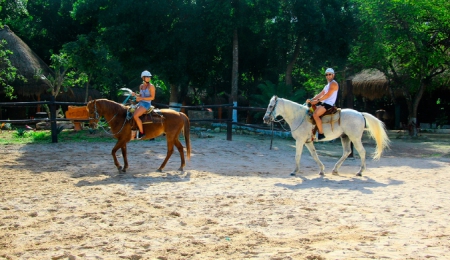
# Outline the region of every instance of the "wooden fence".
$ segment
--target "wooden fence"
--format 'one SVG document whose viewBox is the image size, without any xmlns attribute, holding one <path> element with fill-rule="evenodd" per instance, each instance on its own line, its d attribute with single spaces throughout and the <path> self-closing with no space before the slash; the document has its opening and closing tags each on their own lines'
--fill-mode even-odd
<svg viewBox="0 0 450 260">
<path fill-rule="evenodd" d="M 218 108 L 227 110 L 227 118 L 225 119 L 220 118 L 216 119 L 190 119 L 191 122 L 213 122 L 226 123 L 227 133 L 227 140 L 232 141 L 232 127 L 233 125 L 249 127 L 258 129 L 271 130 L 269 127 L 262 127 L 258 125 L 233 122 L 232 115 L 232 111 L 235 110 L 254 111 L 265 112 L 266 108 L 252 107 L 247 107 L 233 106 L 233 104 L 212 105 L 190 106 L 176 106 L 157 103 L 151 103 L 158 108 L 176 108 L 183 109 L 187 115 L 189 110 L 205 110 L 209 108 Z M 62 118 L 57 118 L 56 113 L 56 107 L 61 105 L 76 106 L 86 106 L 88 103 L 66 102 L 55 101 L 53 96 L 50 101 L 26 102 L 0 102 L 0 107 L 29 106 L 44 105 L 44 104 L 49 106 L 50 114 L 50 119 L 30 119 L 8 120 L 0 120 L 0 123 L 8 123 L 15 124 L 32 123 L 44 121 L 49 121 L 51 126 L 51 135 L 52 143 L 57 143 L 57 121 L 71 121 L 70 119 Z"/>
</svg>

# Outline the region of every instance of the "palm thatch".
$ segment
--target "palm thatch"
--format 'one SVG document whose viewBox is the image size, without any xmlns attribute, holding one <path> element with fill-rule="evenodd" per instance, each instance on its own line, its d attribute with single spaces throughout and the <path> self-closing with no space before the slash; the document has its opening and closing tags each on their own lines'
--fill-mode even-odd
<svg viewBox="0 0 450 260">
<path fill-rule="evenodd" d="M 385 76 L 381 71 L 374 69 L 367 69 L 347 79 L 352 80 L 353 91 L 353 95 L 357 96 L 361 96 L 366 98 L 370 100 L 379 99 L 385 96 L 390 96 L 389 82 Z M 343 94 L 344 98 L 346 96 L 348 91 L 347 87 L 344 87 Z"/>
<path fill-rule="evenodd" d="M 38 96 L 41 94 L 46 92 L 49 87 L 48 83 L 44 80 L 35 78 L 35 74 L 40 70 L 47 76 L 51 73 L 48 65 L 33 52 L 26 43 L 21 40 L 6 24 L 0 31 L 0 40 L 7 40 L 6 48 L 12 51 L 13 53 L 9 58 L 12 64 L 17 70 L 18 73 L 27 79 L 27 83 L 21 80 L 17 80 L 11 84 L 14 88 L 15 94 L 27 97 L 35 95 Z M 4 91 L 0 88 L 0 92 Z"/>
</svg>

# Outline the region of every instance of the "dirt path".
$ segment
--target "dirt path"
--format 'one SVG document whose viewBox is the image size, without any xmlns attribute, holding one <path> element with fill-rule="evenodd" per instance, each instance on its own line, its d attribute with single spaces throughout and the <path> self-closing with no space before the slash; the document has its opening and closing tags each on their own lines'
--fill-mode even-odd
<svg viewBox="0 0 450 260">
<path fill-rule="evenodd" d="M 417 141 L 393 139 L 392 149 L 387 152 L 380 161 L 368 160 L 368 169 L 361 178 L 353 177 L 359 166 L 359 160 L 347 160 L 343 165 L 339 176 L 331 176 L 331 170 L 341 152 L 340 141 L 316 145 L 321 159 L 325 163 L 327 176 L 317 176 L 318 169 L 305 148 L 302 159 L 303 175 L 295 177 L 288 176 L 294 168 L 294 144 L 292 140 L 275 139 L 271 151 L 269 137 L 234 136 L 232 141 L 227 141 L 222 133 L 213 138 L 192 138 L 192 157 L 183 173 L 178 172 L 179 158 L 175 152 L 163 173 L 155 172 L 165 156 L 165 140 L 131 142 L 129 146 L 130 169 L 126 175 L 117 175 L 110 154 L 112 143 L 64 143 L 41 145 L 0 145 L 0 259 L 259 259 L 445 259 L 450 257 L 450 163 L 450 141 L 429 139 Z M 374 149 L 373 142 L 366 140 L 365 145 L 369 155 Z"/>
</svg>

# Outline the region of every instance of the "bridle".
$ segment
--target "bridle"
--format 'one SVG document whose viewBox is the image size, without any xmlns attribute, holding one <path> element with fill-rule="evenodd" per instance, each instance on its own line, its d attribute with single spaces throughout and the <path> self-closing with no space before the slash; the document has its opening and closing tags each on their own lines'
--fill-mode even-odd
<svg viewBox="0 0 450 260">
<path fill-rule="evenodd" d="M 270 113 L 269 111 L 268 116 L 271 122 L 276 122 L 275 120 L 275 116 L 273 114 L 276 108 L 278 102 L 278 98 L 279 97 L 275 96 L 275 103 L 271 108 Z"/>
<path fill-rule="evenodd" d="M 89 117 L 89 120 L 96 120 L 97 122 L 100 120 L 100 116 L 97 110 L 96 101 L 95 99 L 94 101 L 94 114 L 95 118 Z M 118 134 L 123 130 L 127 120 L 125 117 L 124 122 L 120 130 L 116 133 L 112 133 L 108 132 L 101 124 L 100 126 L 106 134 L 113 135 L 113 136 Z M 118 112 L 111 118 L 111 119 L 106 122 L 109 125 L 110 122 L 117 116 Z M 98 123 L 96 124 L 99 125 Z"/>
<path fill-rule="evenodd" d="M 280 120 L 275 120 L 275 115 L 274 117 L 273 113 L 275 110 L 278 103 L 278 98 L 279 97 L 275 96 L 275 103 L 272 107 L 268 115 L 269 118 L 272 123 L 272 132 L 273 130 L 273 123 L 279 123 L 285 120 L 283 119 L 285 118 L 281 118 Z M 288 132 L 293 132 L 298 129 L 303 122 L 304 121 L 305 117 L 303 117 L 299 124 L 293 129 L 292 129 L 289 131 L 287 129 L 286 130 L 282 124 L 280 124 L 280 125 L 284 130 Z"/>
</svg>

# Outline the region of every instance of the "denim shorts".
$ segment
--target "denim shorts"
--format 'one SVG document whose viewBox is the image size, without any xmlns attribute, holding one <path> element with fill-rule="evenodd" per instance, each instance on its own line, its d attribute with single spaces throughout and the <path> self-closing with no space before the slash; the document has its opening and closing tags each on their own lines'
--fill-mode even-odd
<svg viewBox="0 0 450 260">
<path fill-rule="evenodd" d="M 138 107 L 143 107 L 147 110 L 151 107 L 151 103 L 149 102 L 141 101 L 138 103 Z"/>
</svg>

